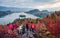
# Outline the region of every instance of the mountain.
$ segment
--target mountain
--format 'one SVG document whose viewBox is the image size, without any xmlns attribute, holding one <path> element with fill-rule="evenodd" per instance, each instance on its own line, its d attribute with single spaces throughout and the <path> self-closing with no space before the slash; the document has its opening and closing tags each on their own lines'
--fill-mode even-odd
<svg viewBox="0 0 60 38">
<path fill-rule="evenodd" d="M 13 13 L 14 12 L 8 11 L 0 11 L 0 18 L 4 17 L 5 16 Z"/>
<path fill-rule="evenodd" d="M 0 11 L 5 11 L 9 10 L 15 12 L 25 12 L 28 11 L 33 9 L 31 8 L 24 8 L 12 7 L 8 7 L 0 6 Z"/>
<path fill-rule="evenodd" d="M 40 11 L 39 9 L 35 9 L 33 10 L 28 11 L 25 13 L 29 13 L 32 14 L 36 16 L 43 17 L 48 15 L 49 14 L 51 13 L 47 10 L 44 10 Z"/>
<path fill-rule="evenodd" d="M 12 13 L 16 13 L 25 12 L 31 10 L 33 8 L 20 8 L 12 7 L 8 7 L 0 6 L 0 18 Z"/>
</svg>

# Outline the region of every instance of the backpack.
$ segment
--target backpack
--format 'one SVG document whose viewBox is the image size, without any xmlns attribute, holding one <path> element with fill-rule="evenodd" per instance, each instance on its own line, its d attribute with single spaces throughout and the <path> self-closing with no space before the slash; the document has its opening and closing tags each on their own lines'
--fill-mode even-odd
<svg viewBox="0 0 60 38">
<path fill-rule="evenodd" d="M 13 29 L 13 24 L 9 24 L 9 28 L 12 29 Z"/>
<path fill-rule="evenodd" d="M 33 25 L 32 23 L 31 28 L 35 28 L 34 23 Z"/>
</svg>

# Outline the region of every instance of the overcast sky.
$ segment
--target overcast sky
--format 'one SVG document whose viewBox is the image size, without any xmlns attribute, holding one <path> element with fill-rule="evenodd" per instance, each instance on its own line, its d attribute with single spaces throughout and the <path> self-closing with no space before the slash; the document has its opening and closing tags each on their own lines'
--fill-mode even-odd
<svg viewBox="0 0 60 38">
<path fill-rule="evenodd" d="M 43 9 L 50 9 L 59 10 L 60 8 L 60 0 L 0 0 L 0 6 L 2 6 L 13 7 L 26 8 L 30 8 Z"/>
</svg>

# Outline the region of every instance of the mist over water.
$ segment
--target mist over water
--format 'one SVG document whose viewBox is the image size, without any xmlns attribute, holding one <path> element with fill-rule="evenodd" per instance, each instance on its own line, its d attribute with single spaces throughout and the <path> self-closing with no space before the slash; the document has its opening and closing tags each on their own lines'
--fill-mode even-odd
<svg viewBox="0 0 60 38">
<path fill-rule="evenodd" d="M 2 25 L 6 24 L 11 23 L 16 19 L 21 18 L 18 16 L 22 14 L 27 16 L 25 17 L 28 18 L 39 18 L 39 17 L 29 14 L 22 12 L 20 13 L 13 13 L 4 17 L 0 18 L 0 24 L 4 24 Z"/>
</svg>

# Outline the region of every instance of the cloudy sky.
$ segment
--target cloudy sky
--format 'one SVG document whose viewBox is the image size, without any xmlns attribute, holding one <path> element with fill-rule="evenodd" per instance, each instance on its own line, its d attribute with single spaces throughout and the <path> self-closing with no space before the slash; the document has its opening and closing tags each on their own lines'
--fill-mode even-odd
<svg viewBox="0 0 60 38">
<path fill-rule="evenodd" d="M 25 8 L 29 8 L 42 9 L 48 9 L 53 10 L 51 9 L 55 10 L 59 10 L 60 8 L 60 0 L 0 0 L 0 6 L 1 6 L 14 7 Z"/>
</svg>

